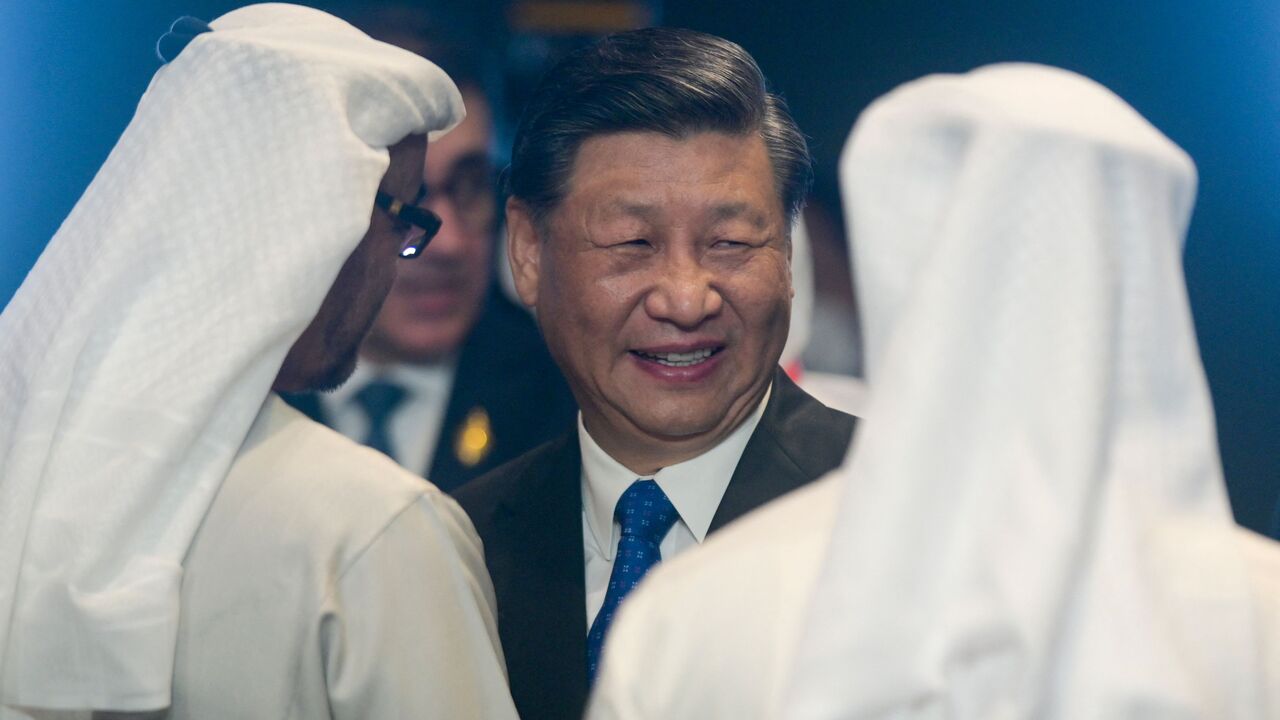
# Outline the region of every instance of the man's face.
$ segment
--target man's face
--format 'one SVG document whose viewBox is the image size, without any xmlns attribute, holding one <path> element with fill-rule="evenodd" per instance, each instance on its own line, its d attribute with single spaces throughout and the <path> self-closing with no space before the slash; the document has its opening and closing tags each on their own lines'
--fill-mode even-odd
<svg viewBox="0 0 1280 720">
<path fill-rule="evenodd" d="M 757 134 L 738 136 L 705 131 L 680 140 L 653 132 L 625 132 L 589 138 L 579 149 L 564 198 L 539 227 L 517 199 L 507 204 L 513 269 L 521 298 L 534 307 L 548 345 L 570 382 L 592 436 L 621 462 L 630 448 L 678 448 L 673 461 L 698 454 L 721 440 L 751 414 L 766 390 L 787 336 L 791 293 L 787 228 L 765 146 Z"/>
<path fill-rule="evenodd" d="M 456 352 L 480 315 L 490 278 L 495 210 L 489 149 L 491 127 L 488 106 L 478 92 L 463 92 L 468 117 L 456 128 L 432 144 L 423 166 L 429 194 L 423 205 L 438 213 L 444 224 L 419 259 L 404 265 L 362 350 L 362 355 L 377 362 L 429 363 Z"/>
<path fill-rule="evenodd" d="M 408 228 L 375 205 L 367 232 L 342 267 L 315 317 L 289 351 L 272 389 L 287 391 L 328 390 L 341 385 L 354 370 L 360 343 L 372 324 L 396 276 L 401 248 Z M 380 186 L 381 190 L 404 202 L 409 202 L 416 197 L 423 181 L 421 159 L 426 151 L 426 135 L 412 135 L 390 149 L 390 164 Z"/>
</svg>

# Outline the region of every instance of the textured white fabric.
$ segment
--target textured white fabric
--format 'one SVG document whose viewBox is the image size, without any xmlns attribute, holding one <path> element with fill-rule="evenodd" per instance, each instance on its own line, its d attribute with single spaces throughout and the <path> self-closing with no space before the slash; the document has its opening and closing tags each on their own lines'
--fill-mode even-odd
<svg viewBox="0 0 1280 720">
<path fill-rule="evenodd" d="M 782 712 L 792 718 L 966 718 L 1275 717 L 1260 660 L 1258 604 L 1241 535 L 1230 517 L 1218 461 L 1209 395 L 1199 360 L 1181 270 L 1181 247 L 1194 196 L 1195 172 L 1187 156 L 1108 90 L 1064 70 L 1008 64 L 910 83 L 878 101 L 860 119 L 841 163 L 865 322 L 871 406 L 843 476 L 842 504 Z"/>
<path fill-rule="evenodd" d="M 270 396 L 198 532 L 183 565 L 182 606 L 170 720 L 325 718 L 357 720 L 399 720 L 403 718 L 515 718 L 498 643 L 494 597 L 479 538 L 458 504 L 416 474 L 400 468 L 388 458 L 306 418 L 277 397 Z"/>
<path fill-rule="evenodd" d="M 841 488 L 839 478 L 828 476 L 794 491 L 726 526 L 700 547 L 659 565 L 627 599 L 610 629 L 604 662 L 587 716 L 592 720 L 701 720 L 705 719 L 760 720 L 788 715 L 778 711 L 798 637 L 805 626 L 811 590 L 820 572 L 838 507 Z"/>
<path fill-rule="evenodd" d="M 31 707 L 149 709 L 168 705 L 183 558 L 290 345 L 312 318 L 335 275 L 368 226 L 375 190 L 388 164 L 387 148 L 408 134 L 445 129 L 461 119 L 461 98 L 451 81 L 433 65 L 407 52 L 377 43 L 345 23 L 313 9 L 263 4 L 228 13 L 157 73 L 122 138 L 0 319 L 0 702 Z"/>
<path fill-rule="evenodd" d="M 1180 269 L 1180 252 L 1195 181 L 1188 158 L 1109 91 L 1068 72 L 1018 64 L 918 81 L 877 102 L 859 122 L 841 166 L 869 335 L 869 407 L 844 467 L 816 484 L 757 511 L 646 577 L 615 621 L 588 717 L 597 720 L 649 718 L 1274 718 L 1280 689 L 1280 554 L 1276 544 L 1234 526 L 1226 506 L 1204 379 L 1199 366 Z"/>
</svg>

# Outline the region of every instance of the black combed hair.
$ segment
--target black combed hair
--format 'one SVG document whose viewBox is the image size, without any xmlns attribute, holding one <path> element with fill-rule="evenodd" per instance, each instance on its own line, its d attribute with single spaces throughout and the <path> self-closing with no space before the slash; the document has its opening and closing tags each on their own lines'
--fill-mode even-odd
<svg viewBox="0 0 1280 720">
<path fill-rule="evenodd" d="M 731 41 L 696 31 L 667 28 L 649 28 L 612 35 L 568 55 L 543 78 L 526 107 L 517 128 L 506 190 L 528 206 L 536 218 L 542 219 L 562 200 L 578 148 L 590 137 L 624 131 L 653 131 L 677 138 L 708 130 L 739 136 L 758 131 L 768 152 L 780 201 L 789 220 L 801 208 L 812 181 L 812 162 L 806 141 L 780 97 L 770 91 L 758 65 L 744 49 Z"/>
</svg>

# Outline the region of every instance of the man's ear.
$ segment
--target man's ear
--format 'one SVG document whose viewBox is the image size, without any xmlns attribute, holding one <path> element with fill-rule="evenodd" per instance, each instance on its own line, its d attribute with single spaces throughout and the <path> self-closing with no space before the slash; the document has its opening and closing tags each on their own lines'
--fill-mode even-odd
<svg viewBox="0 0 1280 720">
<path fill-rule="evenodd" d="M 528 206 L 518 198 L 509 197 L 506 204 L 506 224 L 508 239 L 508 258 L 516 291 L 523 303 L 532 308 L 536 308 L 537 302 L 542 245 L 532 212 Z"/>
</svg>

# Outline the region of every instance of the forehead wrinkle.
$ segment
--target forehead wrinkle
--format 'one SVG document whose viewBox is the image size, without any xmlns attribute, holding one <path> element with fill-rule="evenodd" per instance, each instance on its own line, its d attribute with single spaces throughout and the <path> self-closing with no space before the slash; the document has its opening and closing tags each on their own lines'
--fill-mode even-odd
<svg viewBox="0 0 1280 720">
<path fill-rule="evenodd" d="M 773 190 L 774 179 L 765 148 L 758 143 L 741 151 L 742 138 L 703 134 L 677 141 L 667 138 L 650 138 L 648 133 L 624 133 L 588 139 L 574 156 L 558 210 L 567 211 L 593 223 L 640 222 L 651 226 L 675 224 L 701 226 L 705 231 L 727 222 L 742 222 L 754 231 L 770 230 L 782 220 L 773 217 L 773 204 L 779 202 Z M 767 187 L 757 187 L 763 179 Z"/>
<path fill-rule="evenodd" d="M 661 211 L 661 203 L 640 202 L 615 198 L 602 206 L 600 214 L 606 218 L 616 216 L 633 217 L 651 222 Z"/>
<path fill-rule="evenodd" d="M 699 211 L 712 224 L 733 220 L 742 220 L 757 228 L 763 228 L 769 224 L 765 213 L 746 202 L 732 201 L 730 202 L 717 202 Z M 649 202 L 619 199 L 614 199 L 598 207 L 598 218 L 611 219 L 617 217 L 632 217 L 646 221 L 653 222 L 661 217 L 666 202 Z"/>
<path fill-rule="evenodd" d="M 765 228 L 768 224 L 768 220 L 765 214 L 745 202 L 733 202 L 714 205 L 710 211 L 712 222 L 720 222 L 739 219 L 743 220 L 757 228 Z"/>
</svg>

